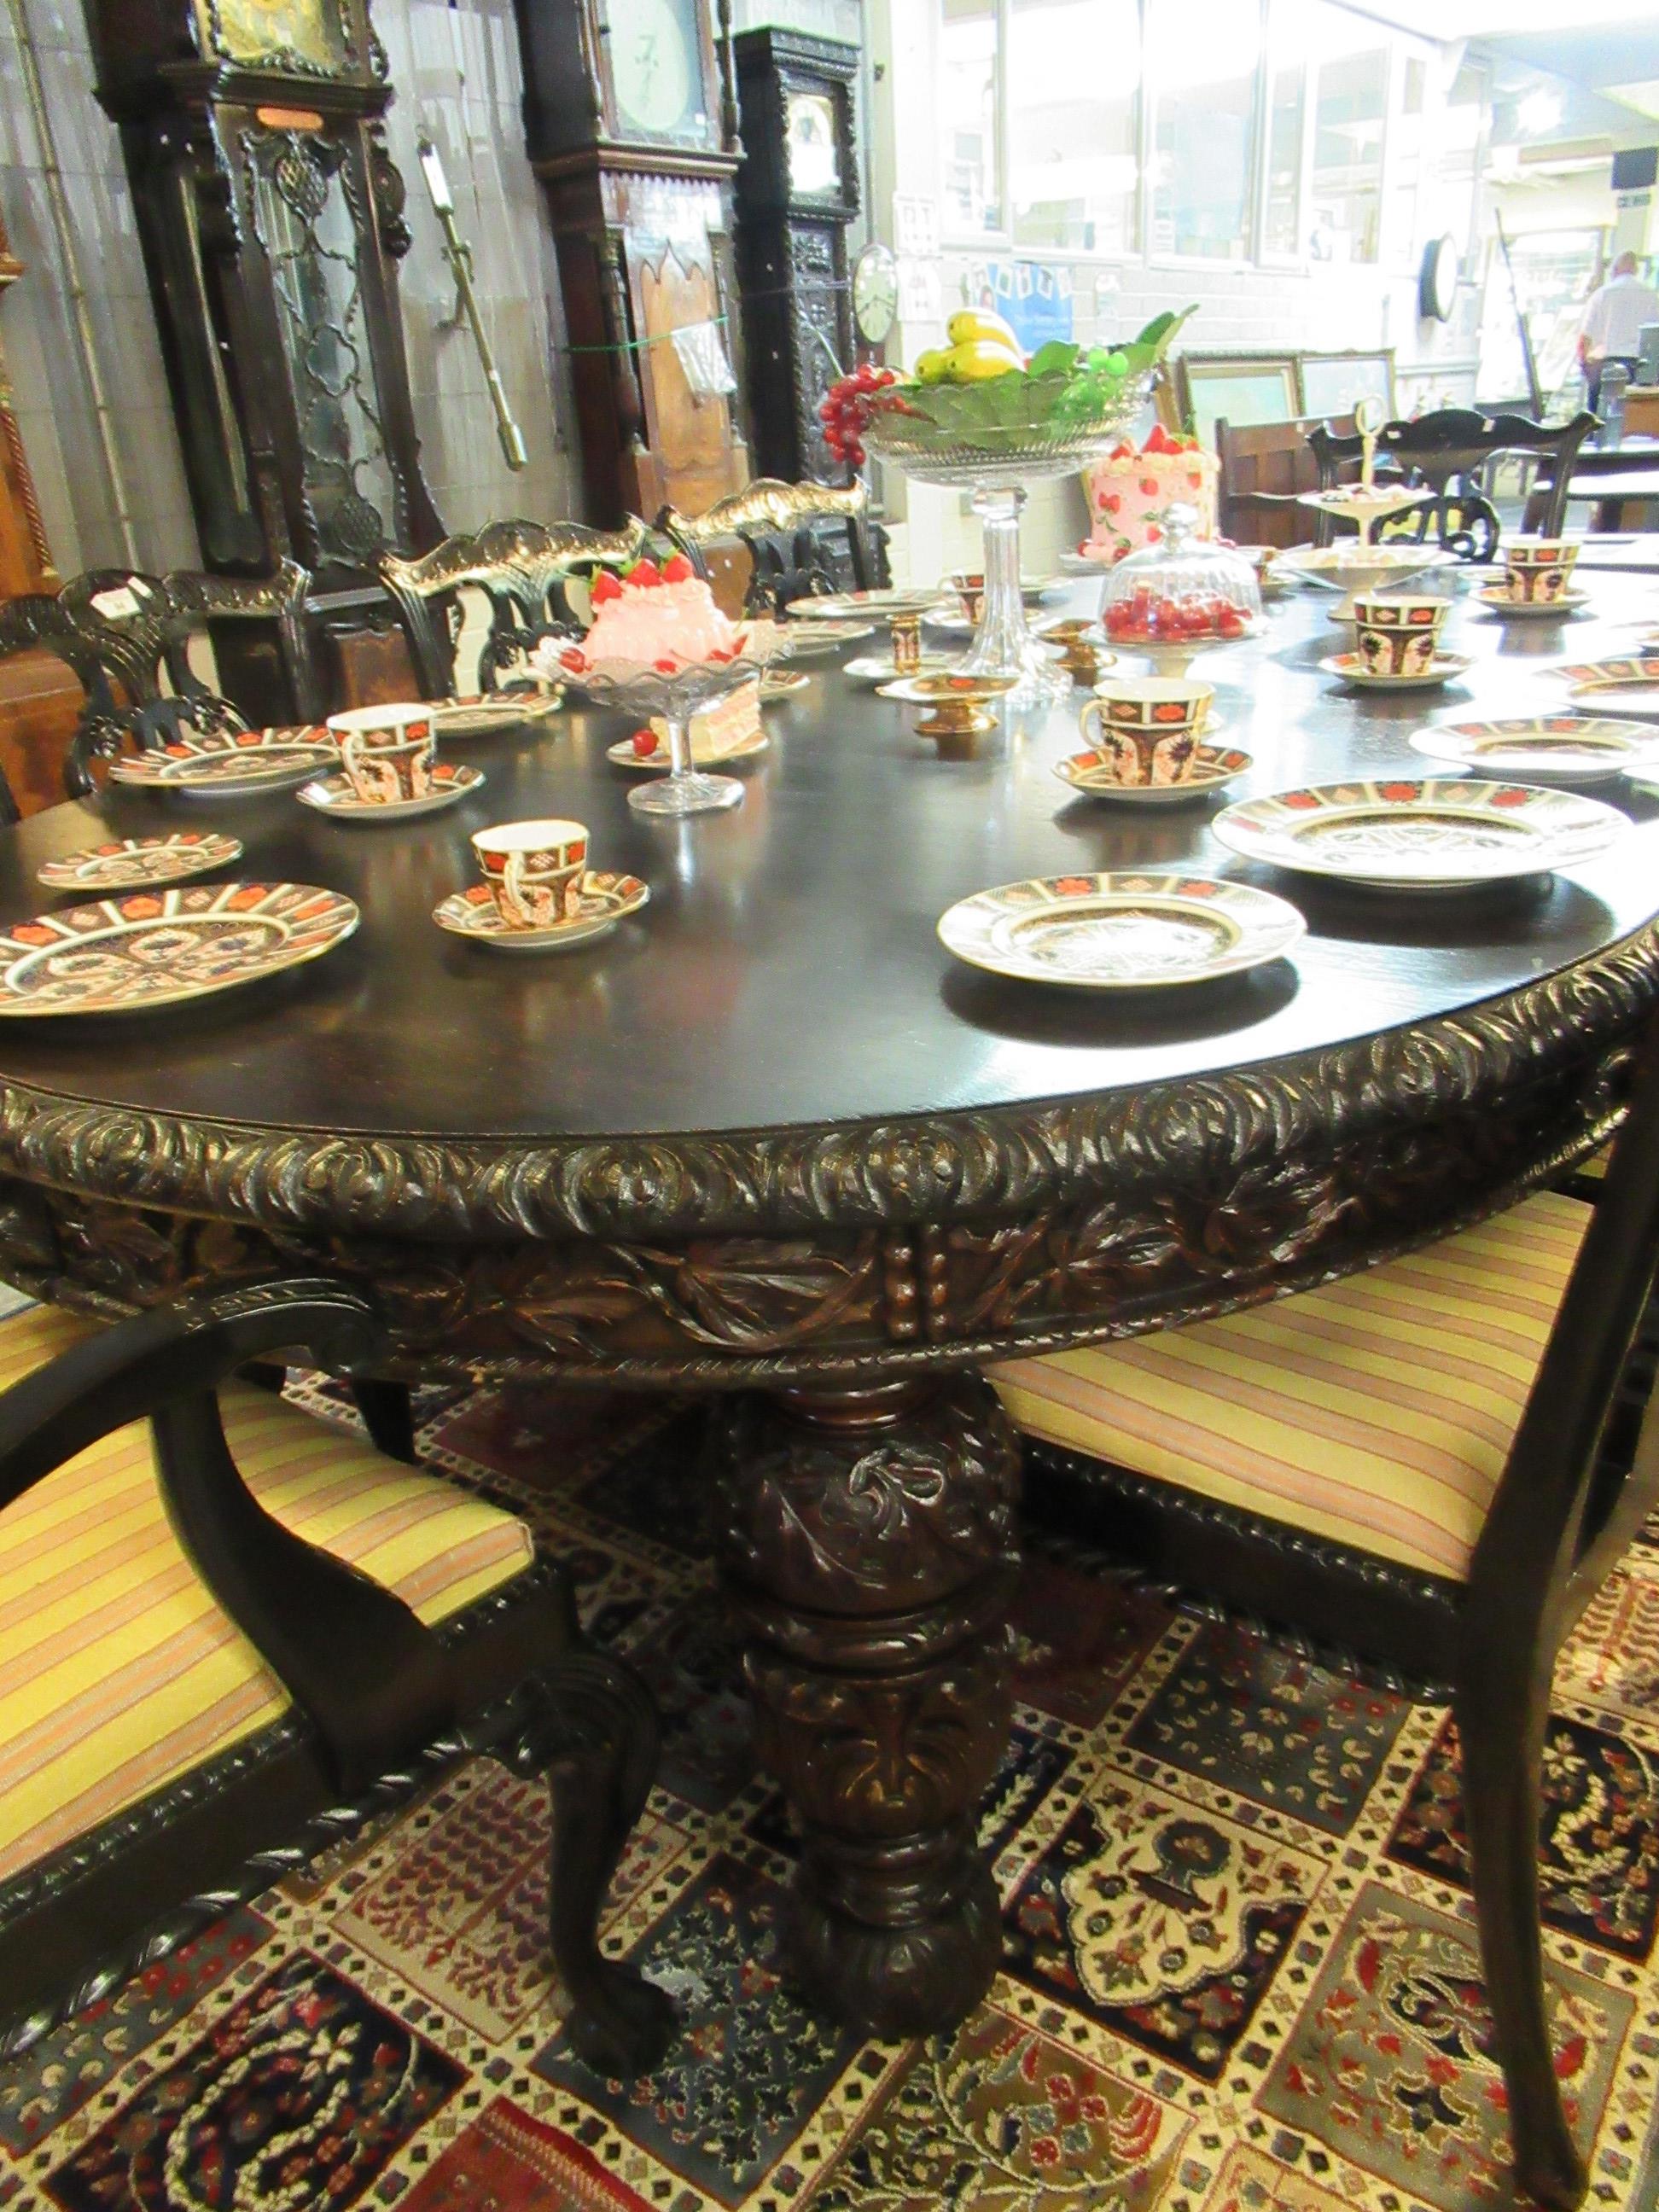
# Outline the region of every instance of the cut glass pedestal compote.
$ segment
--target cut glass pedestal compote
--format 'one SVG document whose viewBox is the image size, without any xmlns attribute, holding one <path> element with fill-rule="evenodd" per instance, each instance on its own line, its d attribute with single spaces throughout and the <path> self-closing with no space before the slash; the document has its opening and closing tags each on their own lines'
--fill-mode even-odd
<svg viewBox="0 0 1659 2212">
<path fill-rule="evenodd" d="M 580 671 L 562 657 L 555 663 L 559 677 L 598 707 L 626 714 L 641 726 L 655 719 L 665 724 L 672 769 L 667 776 L 629 791 L 629 805 L 644 814 L 675 817 L 732 807 L 742 802 L 745 787 L 740 780 L 696 769 L 692 758 L 689 723 L 696 712 L 764 675 L 769 626 L 756 623 L 746 634 L 744 648 L 728 659 L 688 662 L 672 671 L 642 664 L 613 661 L 591 664 Z"/>
</svg>

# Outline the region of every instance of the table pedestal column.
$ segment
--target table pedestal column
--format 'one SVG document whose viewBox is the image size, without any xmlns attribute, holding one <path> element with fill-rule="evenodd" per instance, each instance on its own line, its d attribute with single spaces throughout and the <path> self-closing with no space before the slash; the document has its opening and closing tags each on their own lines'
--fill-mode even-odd
<svg viewBox="0 0 1659 2212">
<path fill-rule="evenodd" d="M 718 1408 L 710 1437 L 717 1547 L 727 1589 L 749 1632 L 746 1668 L 763 1759 L 783 1784 L 805 1838 L 789 1932 L 794 1966 L 810 1995 L 847 2024 L 869 2033 L 906 2036 L 954 2025 L 973 2008 L 994 1973 L 1000 1948 L 998 1902 L 989 1868 L 975 1847 L 975 1811 L 1007 1742 L 1011 1638 L 1006 1611 L 1014 1575 L 1018 1447 L 993 1392 L 976 1376 L 956 1375 L 863 1391 L 740 1395 Z"/>
</svg>

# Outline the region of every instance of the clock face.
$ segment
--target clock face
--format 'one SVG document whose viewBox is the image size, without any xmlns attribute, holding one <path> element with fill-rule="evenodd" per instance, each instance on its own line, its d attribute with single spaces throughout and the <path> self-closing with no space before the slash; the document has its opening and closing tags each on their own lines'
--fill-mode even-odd
<svg viewBox="0 0 1659 2212">
<path fill-rule="evenodd" d="M 704 141 L 708 135 L 696 0 L 610 0 L 608 20 L 611 79 L 620 128 L 649 137 Z"/>
<path fill-rule="evenodd" d="M 877 241 L 864 247 L 854 265 L 852 280 L 852 303 L 859 332 L 866 343 L 878 346 L 884 341 L 896 320 L 898 300 L 898 266 L 891 250 Z"/>
<path fill-rule="evenodd" d="M 199 0 L 209 43 L 216 53 L 228 60 L 253 64 L 277 59 L 296 59 L 324 72 L 342 69 L 349 58 L 339 0 Z"/>
<path fill-rule="evenodd" d="M 838 192 L 841 181 L 835 111 L 831 99 L 826 94 L 790 93 L 786 100 L 787 150 L 791 188 L 795 194 L 805 196 Z"/>
</svg>

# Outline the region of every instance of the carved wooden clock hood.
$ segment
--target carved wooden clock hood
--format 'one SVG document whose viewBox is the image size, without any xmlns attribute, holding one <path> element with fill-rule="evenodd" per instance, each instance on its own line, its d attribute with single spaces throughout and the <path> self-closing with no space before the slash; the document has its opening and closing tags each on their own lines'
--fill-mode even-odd
<svg viewBox="0 0 1659 2212">
<path fill-rule="evenodd" d="M 101 101 L 121 130 L 205 563 L 217 571 L 268 573 L 288 554 L 311 568 L 320 587 L 348 588 L 370 580 L 381 551 L 423 551 L 444 534 L 421 474 L 397 292 L 396 264 L 407 247 L 403 183 L 386 149 L 382 119 L 392 94 L 365 0 L 87 0 Z"/>
<path fill-rule="evenodd" d="M 527 149 L 549 197 L 564 297 L 589 521 L 613 526 L 629 510 L 652 520 L 665 502 L 693 514 L 746 483 L 751 471 L 741 413 L 742 352 L 732 249 L 732 183 L 740 157 L 725 0 L 718 53 L 708 0 L 515 0 L 523 49 Z"/>
</svg>

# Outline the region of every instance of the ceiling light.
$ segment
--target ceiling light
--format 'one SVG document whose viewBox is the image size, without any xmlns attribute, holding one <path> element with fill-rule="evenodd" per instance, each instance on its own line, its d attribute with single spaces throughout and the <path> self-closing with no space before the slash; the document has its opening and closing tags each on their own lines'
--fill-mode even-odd
<svg viewBox="0 0 1659 2212">
<path fill-rule="evenodd" d="M 1528 93 L 1517 103 L 1517 122 L 1522 134 L 1528 137 L 1540 137 L 1547 135 L 1559 125 L 1562 116 L 1562 102 L 1559 95 L 1540 88 Z"/>
</svg>

